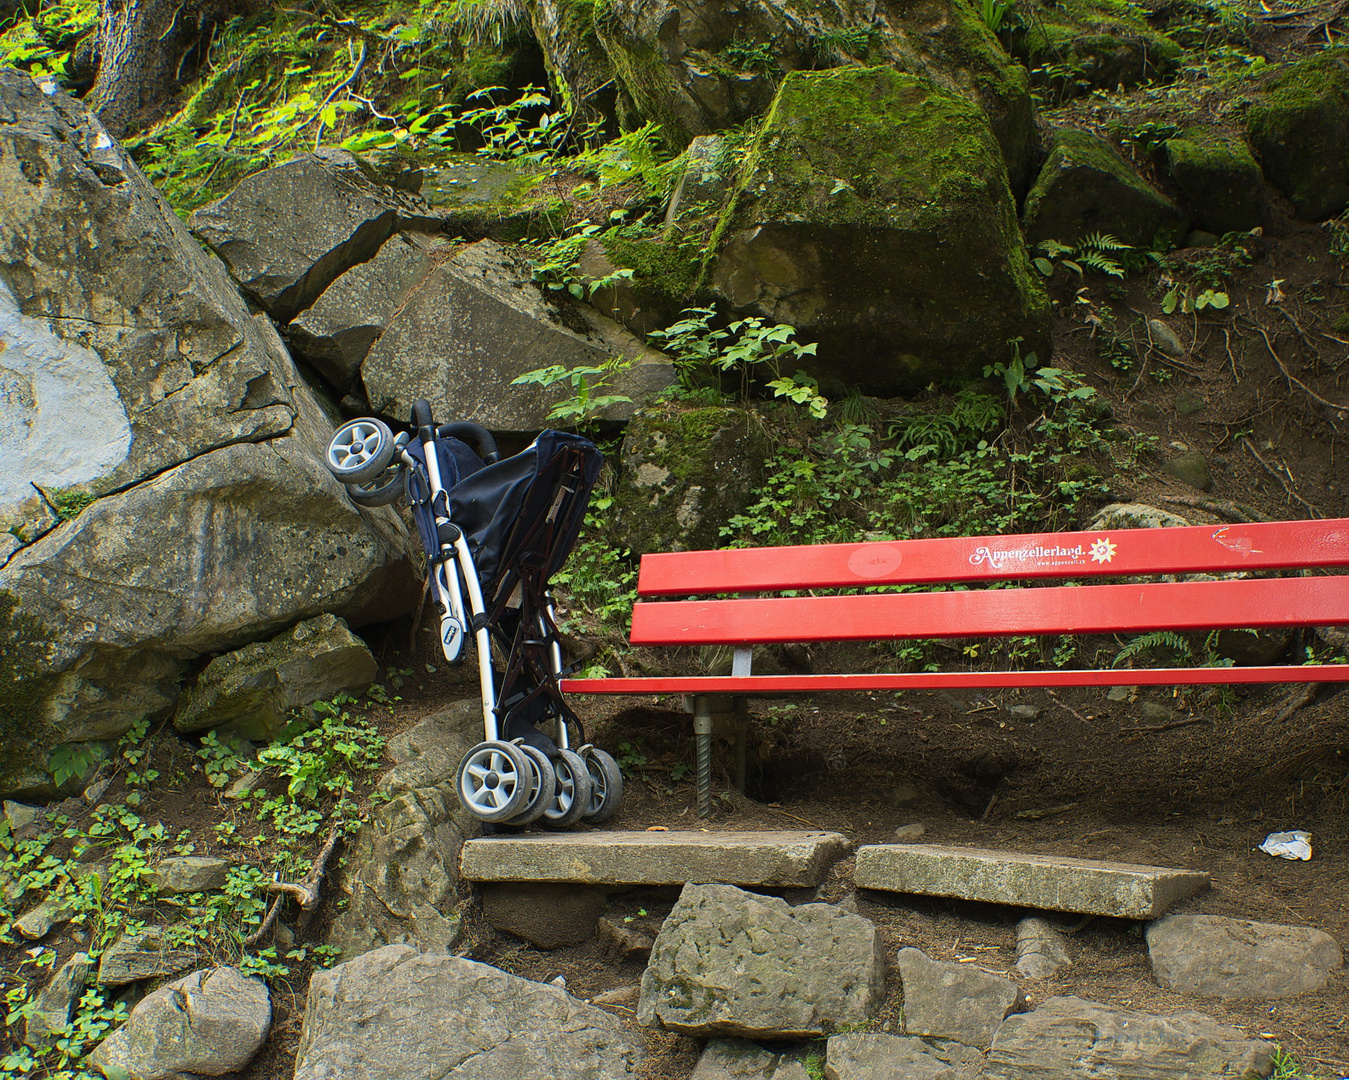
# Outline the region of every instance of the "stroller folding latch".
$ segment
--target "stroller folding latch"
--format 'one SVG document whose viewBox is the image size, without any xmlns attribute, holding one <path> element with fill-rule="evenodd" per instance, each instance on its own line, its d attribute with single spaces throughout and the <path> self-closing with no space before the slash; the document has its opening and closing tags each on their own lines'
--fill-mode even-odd
<svg viewBox="0 0 1349 1080">
<path fill-rule="evenodd" d="M 461 663 L 470 637 L 477 652 L 483 707 L 483 741 L 464 755 L 455 784 L 463 807 L 484 822 L 524 825 L 540 820 L 552 827 L 603 822 L 618 811 L 624 785 L 613 756 L 587 743 L 573 750 L 571 735 L 582 727 L 558 688 L 558 678 L 567 672 L 549 584 L 576 542 L 603 457 L 591 442 L 577 435 L 547 430 L 519 454 L 502 460 L 489 430 L 467 421 L 436 426 L 428 402 L 417 401 L 412 410 L 413 434 L 394 432 L 379 418 L 354 419 L 337 430 L 327 452 L 327 466 L 359 506 L 383 506 L 406 497 L 427 557 L 428 586 L 438 614 L 441 649 L 448 663 Z"/>
</svg>

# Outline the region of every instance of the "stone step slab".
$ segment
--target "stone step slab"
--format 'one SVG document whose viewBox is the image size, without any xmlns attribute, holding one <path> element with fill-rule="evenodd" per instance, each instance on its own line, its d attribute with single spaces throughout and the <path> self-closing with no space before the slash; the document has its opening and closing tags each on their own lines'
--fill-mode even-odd
<svg viewBox="0 0 1349 1080">
<path fill-rule="evenodd" d="M 564 882 L 611 885 L 671 885 L 691 882 L 770 887 L 811 887 L 821 883 L 831 866 L 850 852 L 851 844 L 839 833 L 798 831 L 764 832 L 717 832 L 683 831 L 657 832 L 593 831 L 587 832 L 498 836 L 467 841 L 461 851 L 461 878 L 478 882 Z"/>
<path fill-rule="evenodd" d="M 859 888 L 964 899 L 1058 911 L 1145 920 L 1157 919 L 1173 904 L 1210 887 L 1209 875 L 1195 871 L 973 848 L 891 844 L 862 846 L 858 851 L 854 881 Z"/>
</svg>

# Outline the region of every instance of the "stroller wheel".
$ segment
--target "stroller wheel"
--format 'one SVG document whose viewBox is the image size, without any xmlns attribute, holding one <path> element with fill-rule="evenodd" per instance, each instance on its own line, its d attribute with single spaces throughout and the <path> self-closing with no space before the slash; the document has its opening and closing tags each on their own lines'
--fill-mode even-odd
<svg viewBox="0 0 1349 1080">
<path fill-rule="evenodd" d="M 362 418 L 347 422 L 334 433 L 327 452 L 326 463 L 331 473 L 341 482 L 348 485 L 362 484 L 377 479 L 392 462 L 396 450 L 392 433 L 384 422 L 375 418 Z"/>
<path fill-rule="evenodd" d="M 528 825 L 542 816 L 555 799 L 556 791 L 556 779 L 552 764 L 544 753 L 532 746 L 522 743 L 515 743 L 526 754 L 530 767 L 530 777 L 529 794 L 524 808 L 506 823 L 512 825 Z"/>
<path fill-rule="evenodd" d="M 359 506 L 375 508 L 393 504 L 404 492 L 404 479 L 401 471 L 394 469 L 386 472 L 374 480 L 359 484 L 348 485 L 347 492 L 351 500 Z"/>
<path fill-rule="evenodd" d="M 573 751 L 558 749 L 552 763 L 557 787 L 555 797 L 543 816 L 545 822 L 549 827 L 560 828 L 572 825 L 581 819 L 590 803 L 592 786 L 589 772 L 583 760 Z"/>
<path fill-rule="evenodd" d="M 456 787 L 461 804 L 473 815 L 484 822 L 504 822 L 519 813 L 526 803 L 530 794 L 531 766 L 523 750 L 511 744 L 499 741 L 489 741 L 478 744 L 462 758 L 457 774 Z"/>
<path fill-rule="evenodd" d="M 583 820 L 590 824 L 599 824 L 616 815 L 622 801 L 624 786 L 621 770 L 614 758 L 605 751 L 592 747 L 586 747 L 581 751 L 592 782 L 592 796 Z"/>
</svg>

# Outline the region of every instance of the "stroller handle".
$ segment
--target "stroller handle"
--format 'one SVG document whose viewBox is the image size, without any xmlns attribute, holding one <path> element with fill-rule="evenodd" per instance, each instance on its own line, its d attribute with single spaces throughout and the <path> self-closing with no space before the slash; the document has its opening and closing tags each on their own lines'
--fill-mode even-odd
<svg viewBox="0 0 1349 1080">
<path fill-rule="evenodd" d="M 475 448 L 485 464 L 493 464 L 501 458 L 493 436 L 487 429 L 473 422 L 462 421 L 441 425 L 437 430 L 437 437 L 453 437 L 475 446 Z"/>
</svg>

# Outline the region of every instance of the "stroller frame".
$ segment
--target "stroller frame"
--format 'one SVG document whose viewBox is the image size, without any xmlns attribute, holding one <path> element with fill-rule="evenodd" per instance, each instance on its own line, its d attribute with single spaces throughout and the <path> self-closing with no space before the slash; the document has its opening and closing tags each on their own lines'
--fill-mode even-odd
<svg viewBox="0 0 1349 1080">
<path fill-rule="evenodd" d="M 551 827 L 604 821 L 617 811 L 622 795 L 622 774 L 611 755 L 587 743 L 573 750 L 570 729 L 582 726 L 559 690 L 558 679 L 573 670 L 566 667 L 548 580 L 562 564 L 575 541 L 601 460 L 592 443 L 567 433 L 545 431 L 522 453 L 503 461 L 490 432 L 475 423 L 435 424 L 428 402 L 418 400 L 411 411 L 414 434 L 393 435 L 383 421 L 367 418 L 343 424 L 330 443 L 326 464 L 359 506 L 384 505 L 407 497 L 427 556 L 428 586 L 438 614 L 441 652 L 450 664 L 462 663 L 470 635 L 477 651 L 484 739 L 461 760 L 455 786 L 464 808 L 484 822 L 523 825 L 539 819 Z M 556 738 L 550 738 L 536 725 L 555 720 Z M 500 670 L 494 662 L 494 649 L 505 658 Z"/>
</svg>

